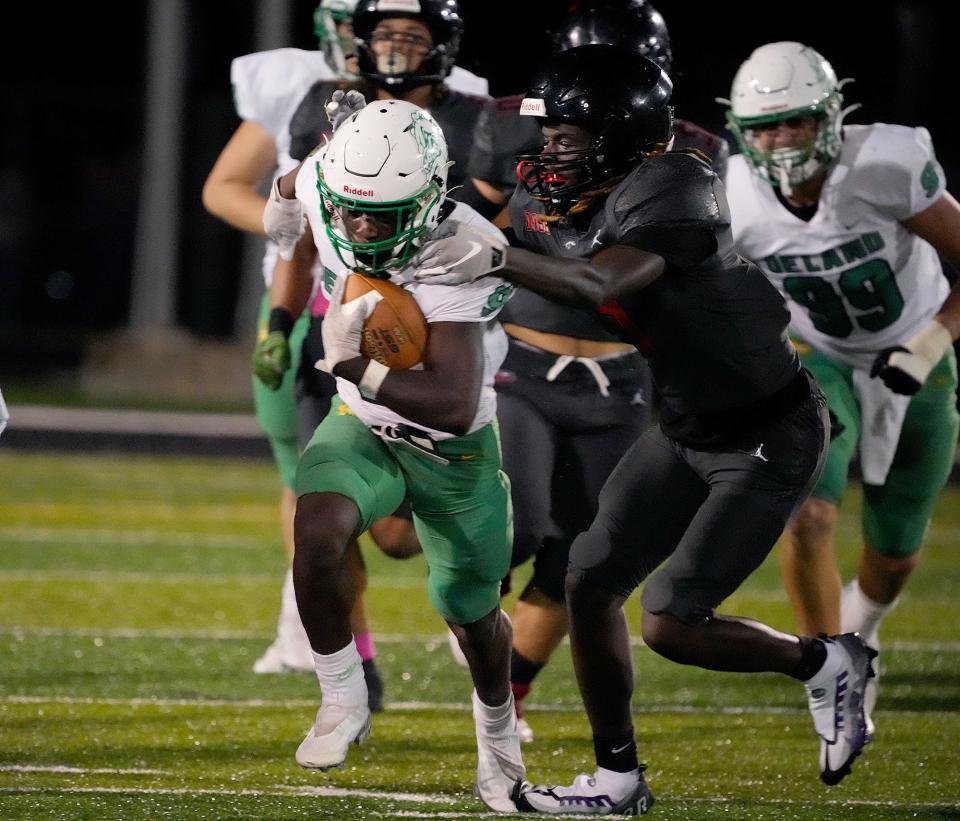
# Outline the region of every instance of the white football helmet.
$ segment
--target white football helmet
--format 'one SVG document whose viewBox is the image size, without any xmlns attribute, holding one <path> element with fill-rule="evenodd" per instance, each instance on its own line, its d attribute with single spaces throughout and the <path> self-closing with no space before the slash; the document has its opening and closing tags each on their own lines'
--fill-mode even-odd
<svg viewBox="0 0 960 821">
<path fill-rule="evenodd" d="M 406 101 L 392 99 L 372 102 L 351 117 L 339 127 L 316 162 L 317 180 L 326 232 L 342 262 L 355 270 L 378 273 L 399 269 L 415 254 L 424 238 L 436 228 L 446 192 L 448 161 L 447 145 L 439 125 L 428 112 Z M 369 213 L 381 221 L 388 220 L 395 228 L 388 238 L 367 242 L 352 241 L 346 233 L 343 222 L 343 210 Z"/>
<path fill-rule="evenodd" d="M 357 74 L 347 69 L 347 60 L 357 54 L 351 27 L 348 31 L 341 31 L 340 25 L 351 22 L 357 0 L 322 0 L 314 11 L 314 30 L 317 37 L 319 46 L 329 67 L 342 79 L 356 79 Z"/>
<path fill-rule="evenodd" d="M 836 159 L 841 147 L 841 127 L 843 116 L 841 86 L 830 63 L 815 50 L 800 43 L 786 41 L 767 44 L 756 49 L 740 67 L 734 79 L 728 104 L 727 122 L 742 151 L 761 175 L 788 195 L 794 187 L 812 178 Z M 818 119 L 817 137 L 811 146 L 778 148 L 768 152 L 759 150 L 754 139 L 753 126 L 811 115 Z"/>
</svg>

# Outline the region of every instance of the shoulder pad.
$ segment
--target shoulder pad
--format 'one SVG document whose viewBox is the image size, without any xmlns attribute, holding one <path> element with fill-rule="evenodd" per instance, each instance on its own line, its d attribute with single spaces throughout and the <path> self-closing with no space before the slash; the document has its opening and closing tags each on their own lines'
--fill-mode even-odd
<svg viewBox="0 0 960 821">
<path fill-rule="evenodd" d="M 494 99 L 496 111 L 515 112 L 519 111 L 524 97 L 523 93 Z"/>
</svg>

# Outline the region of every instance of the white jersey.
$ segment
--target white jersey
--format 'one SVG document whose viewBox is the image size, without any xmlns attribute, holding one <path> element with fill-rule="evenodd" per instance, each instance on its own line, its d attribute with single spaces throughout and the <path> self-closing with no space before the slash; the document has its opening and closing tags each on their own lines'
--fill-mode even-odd
<svg viewBox="0 0 960 821">
<path fill-rule="evenodd" d="M 901 222 L 925 210 L 945 192 L 945 181 L 927 129 L 879 124 L 845 126 L 841 153 L 826 178 L 816 213 L 809 223 L 799 219 L 780 203 L 772 186 L 761 178 L 742 154 L 731 158 L 726 183 L 734 237 L 738 252 L 756 263 L 788 299 L 792 330 L 815 349 L 854 367 L 869 367 L 878 351 L 905 342 L 940 309 L 949 289 L 934 247 L 905 229 Z"/>
<path fill-rule="evenodd" d="M 486 324 L 484 336 L 484 364 L 481 392 L 475 416 L 468 432 L 472 432 L 491 422 L 497 412 L 494 378 L 507 353 L 507 338 L 502 328 L 495 318 L 514 290 L 514 286 L 497 277 L 488 276 L 471 283 L 457 286 L 434 285 L 426 283 L 399 283 L 414 296 L 428 323 L 441 322 L 480 322 Z M 352 268 L 342 261 L 328 238 L 320 210 L 321 205 L 316 183 L 319 152 L 306 160 L 296 179 L 296 193 L 302 204 L 318 250 L 323 272 L 322 287 L 326 295 L 330 295 L 338 277 L 348 275 Z M 365 400 L 354 383 L 337 377 L 337 389 L 342 400 L 358 418 L 368 426 L 407 424 L 428 432 L 437 440 L 452 438 L 454 434 L 430 428 L 402 417 L 384 405 Z M 501 231 L 466 204 L 456 202 L 448 218 L 469 224 L 478 230 L 506 241 Z"/>
<path fill-rule="evenodd" d="M 282 48 L 245 55 L 234 59 L 231 64 L 231 79 L 237 113 L 242 120 L 256 122 L 273 137 L 277 159 L 277 168 L 273 178 L 285 174 L 297 166 L 298 162 L 290 156 L 290 121 L 304 97 L 313 85 L 319 81 L 338 79 L 335 71 L 328 66 L 321 51 L 290 48 Z M 475 96 L 489 96 L 487 80 L 455 65 L 445 83 L 451 88 Z M 262 269 L 265 282 L 269 289 L 277 256 L 276 244 L 267 239 Z"/>
</svg>

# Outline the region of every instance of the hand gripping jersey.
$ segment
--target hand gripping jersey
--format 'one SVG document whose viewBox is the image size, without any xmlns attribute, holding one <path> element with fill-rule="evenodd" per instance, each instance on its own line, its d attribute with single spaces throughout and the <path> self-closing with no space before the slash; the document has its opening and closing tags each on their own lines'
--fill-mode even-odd
<svg viewBox="0 0 960 821">
<path fill-rule="evenodd" d="M 471 168 L 473 176 L 486 180 L 479 171 L 484 166 L 497 175 L 493 180 L 502 182 L 508 173 L 511 191 L 516 183 L 514 154 L 524 150 L 535 150 L 542 142 L 539 124 L 535 117 L 520 117 L 516 110 L 511 111 L 512 118 L 509 123 L 501 108 L 499 117 L 490 115 L 485 111 L 478 129 L 477 138 L 471 161 L 480 165 Z M 552 302 L 531 291 L 522 288 L 517 290 L 501 316 L 501 320 L 543 332 L 596 341 L 612 341 L 616 339 L 597 319 L 581 311 Z M 726 171 L 729 149 L 725 140 L 687 121 L 675 120 L 674 150 L 693 148 L 702 152 L 710 159 L 715 172 L 722 180 Z M 546 223 L 536 222 L 531 226 L 525 220 L 522 231 L 544 230 Z M 594 243 L 581 248 L 583 256 L 592 256 L 598 249 Z M 499 141 L 499 158 L 488 154 L 494 140 Z M 484 131 L 499 119 L 499 130 L 495 135 Z M 481 159 L 485 156 L 491 157 L 489 161 Z"/>
<path fill-rule="evenodd" d="M 578 229 L 566 223 L 541 223 L 543 205 L 518 187 L 510 203 L 512 227 L 527 248 L 552 256 L 588 257 L 613 244 L 632 245 L 665 258 L 667 271 L 647 288 L 601 306 L 600 313 L 617 333 L 651 358 L 652 371 L 662 399 L 661 426 L 666 434 L 691 447 L 707 447 L 734 440 L 759 419 L 753 411 L 763 414 L 764 402 L 789 386 L 799 371 L 798 359 L 785 336 L 789 315 L 782 298 L 755 266 L 740 259 L 734 252 L 722 182 L 704 161 L 681 151 L 644 159 L 608 196 L 587 225 Z"/>
<path fill-rule="evenodd" d="M 933 246 L 909 232 L 901 223 L 929 207 L 945 190 L 944 174 L 936 160 L 927 129 L 883 124 L 845 126 L 841 152 L 826 178 L 815 215 L 807 223 L 782 206 L 772 187 L 755 173 L 743 156 L 732 157 L 727 182 L 734 238 L 739 252 L 754 261 L 789 300 L 792 329 L 806 342 L 831 357 L 854 367 L 868 368 L 879 350 L 905 342 L 939 310 L 949 289 Z"/>
<path fill-rule="evenodd" d="M 467 285 L 453 286 L 431 285 L 427 283 L 399 283 L 413 294 L 428 323 L 441 322 L 485 322 L 483 383 L 475 417 L 468 433 L 477 430 L 495 418 L 496 402 L 494 378 L 506 354 L 507 340 L 502 328 L 495 319 L 514 290 L 512 285 L 497 277 L 487 276 Z M 348 275 L 351 271 L 339 258 L 328 238 L 320 212 L 321 204 L 316 182 L 319 165 L 319 151 L 306 161 L 297 176 L 296 192 L 303 205 L 320 257 L 323 273 L 322 288 L 329 297 L 338 276 Z M 364 399 L 355 384 L 337 377 L 337 389 L 341 398 L 355 415 L 368 426 L 405 424 L 427 431 L 437 440 L 452 438 L 451 433 L 432 429 L 406 419 L 382 404 Z M 453 218 L 504 240 L 503 234 L 468 205 L 447 200 L 442 207 L 442 219 Z"/>
<path fill-rule="evenodd" d="M 338 83 L 336 73 L 327 65 L 321 52 L 289 48 L 281 48 L 245 55 L 234 59 L 231 64 L 231 76 L 236 110 L 241 119 L 257 123 L 274 138 L 278 166 L 273 179 L 292 170 L 306 154 L 321 141 L 320 134 L 330 129 L 323 105 Z M 291 121 L 312 88 L 320 80 L 331 90 L 321 102 L 317 114 L 321 119 L 315 137 L 298 158 L 291 152 Z M 487 93 L 487 80 L 455 66 L 448 80 L 449 86 L 465 93 L 485 97 Z M 276 245 L 267 239 L 263 267 L 264 280 L 269 288 L 277 254 Z"/>
<path fill-rule="evenodd" d="M 429 107 L 429 111 L 441 127 L 447 142 L 449 158 L 455 163 L 448 171 L 448 191 L 466 181 L 468 160 L 473 143 L 475 126 L 484 108 L 492 104 L 489 98 L 462 93 L 448 84 L 448 92 Z M 325 133 L 329 133 L 330 125 L 323 107 L 334 91 L 343 85 L 335 81 L 322 81 L 314 84 L 301 99 L 290 122 L 290 149 L 292 158 L 298 162 L 304 158 L 321 142 Z M 454 80 L 453 72 L 449 79 Z"/>
</svg>

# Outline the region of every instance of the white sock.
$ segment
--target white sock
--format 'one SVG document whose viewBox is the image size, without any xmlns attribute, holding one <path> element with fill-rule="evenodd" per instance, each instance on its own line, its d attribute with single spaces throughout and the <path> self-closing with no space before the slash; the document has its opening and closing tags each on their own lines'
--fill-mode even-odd
<svg viewBox="0 0 960 821">
<path fill-rule="evenodd" d="M 879 626 L 884 617 L 897 604 L 899 597 L 889 604 L 878 603 L 866 596 L 855 577 L 844 589 L 841 601 L 841 628 L 843 632 L 859 632 L 865 643 L 873 647 L 877 647 Z"/>
<path fill-rule="evenodd" d="M 292 569 L 288 569 L 285 578 L 281 596 L 281 606 L 278 624 L 278 637 L 286 643 L 292 646 L 301 645 L 310 645 L 301 621 L 297 605 L 292 575 Z"/>
<path fill-rule="evenodd" d="M 501 705 L 492 707 L 482 702 L 474 689 L 472 693 L 473 713 L 474 717 L 479 726 L 483 728 L 486 733 L 493 735 L 504 733 L 508 730 L 515 719 L 515 712 L 513 694 L 509 694 L 507 700 Z"/>
<path fill-rule="evenodd" d="M 322 696 L 322 702 L 324 706 L 336 705 L 351 708 L 367 703 L 368 698 L 367 689 L 363 674 L 362 661 L 352 637 L 349 644 L 332 654 L 312 653 Z"/>
<path fill-rule="evenodd" d="M 620 772 L 598 767 L 595 776 L 595 780 L 598 788 L 618 800 L 624 798 L 638 784 L 639 769 L 634 769 L 629 772 Z"/>
</svg>

